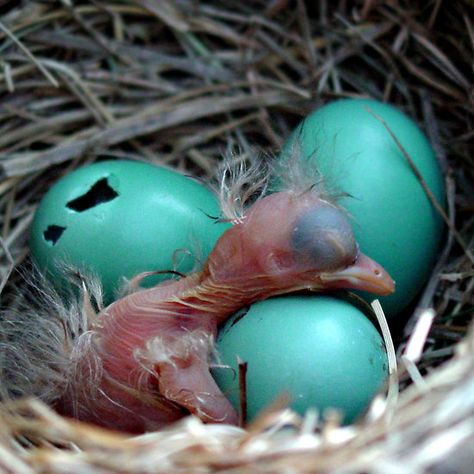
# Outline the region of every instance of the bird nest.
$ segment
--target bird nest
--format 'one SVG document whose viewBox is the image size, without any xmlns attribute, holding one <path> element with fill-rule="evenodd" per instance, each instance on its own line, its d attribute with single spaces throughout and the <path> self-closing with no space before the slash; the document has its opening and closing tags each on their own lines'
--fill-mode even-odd
<svg viewBox="0 0 474 474">
<path fill-rule="evenodd" d="M 2 306 L 11 305 L 14 289 L 23 286 L 18 269 L 28 261 L 28 231 L 37 203 L 53 181 L 76 167 L 103 158 L 129 158 L 164 165 L 195 176 L 211 177 L 227 148 L 249 153 L 256 147 L 269 155 L 278 151 L 294 126 L 310 111 L 332 99 L 343 97 L 370 97 L 395 104 L 418 122 L 432 143 L 445 174 L 448 202 L 445 245 L 422 293 L 391 330 L 399 361 L 386 394 L 377 397 L 365 417 L 352 426 L 340 427 L 337 416 L 309 412 L 303 418 L 277 404 L 246 428 L 203 423 L 191 416 L 161 431 L 133 437 L 63 418 L 36 399 L 9 401 L 0 406 L 0 471 L 13 473 L 234 472 L 384 472 L 472 472 L 474 431 L 474 331 L 470 326 L 474 304 L 473 173 L 472 142 L 473 107 L 471 78 L 474 35 L 470 0 L 449 2 L 360 1 L 352 2 L 256 1 L 234 2 L 180 0 L 53 1 L 1 2 L 0 9 L 0 103 L 1 274 Z"/>
</svg>

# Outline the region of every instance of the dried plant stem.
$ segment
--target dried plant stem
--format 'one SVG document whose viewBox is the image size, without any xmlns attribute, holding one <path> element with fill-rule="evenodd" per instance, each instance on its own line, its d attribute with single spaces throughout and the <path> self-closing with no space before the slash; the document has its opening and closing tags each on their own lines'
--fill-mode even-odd
<svg viewBox="0 0 474 474">
<path fill-rule="evenodd" d="M 384 119 L 369 108 L 366 109 L 378 120 L 382 123 L 404 156 L 411 169 L 417 178 L 430 201 L 436 210 L 443 219 L 456 240 L 461 247 L 468 258 L 474 265 L 474 256 L 469 249 L 464 240 L 457 230 L 442 206 L 432 192 L 417 167 L 396 135 Z"/>
<path fill-rule="evenodd" d="M 43 74 L 51 84 L 55 87 L 59 87 L 59 83 L 57 81 L 38 59 L 36 59 L 29 49 L 17 38 L 15 36 L 1 21 L 0 23 L 0 29 L 16 44 L 35 65 Z"/>
</svg>

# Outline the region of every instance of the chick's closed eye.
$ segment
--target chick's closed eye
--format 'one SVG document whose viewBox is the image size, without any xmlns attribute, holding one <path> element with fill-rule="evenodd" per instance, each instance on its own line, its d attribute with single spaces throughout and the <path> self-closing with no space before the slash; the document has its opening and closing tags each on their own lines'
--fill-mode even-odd
<svg viewBox="0 0 474 474">
<path fill-rule="evenodd" d="M 350 264 L 355 260 L 358 250 L 350 223 L 343 210 L 329 204 L 323 204 L 306 210 L 296 221 L 291 236 L 291 245 L 297 260 L 308 265 L 313 264 L 316 269 L 324 271 L 341 268 Z"/>
</svg>

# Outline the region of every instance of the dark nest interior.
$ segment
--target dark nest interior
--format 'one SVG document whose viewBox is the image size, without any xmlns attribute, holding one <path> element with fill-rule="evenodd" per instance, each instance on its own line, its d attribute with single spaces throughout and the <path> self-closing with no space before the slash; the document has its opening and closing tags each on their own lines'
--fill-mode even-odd
<svg viewBox="0 0 474 474">
<path fill-rule="evenodd" d="M 205 179 L 213 175 L 226 150 L 233 149 L 275 155 L 298 122 L 315 108 L 341 97 L 368 97 L 394 104 L 417 122 L 429 138 L 445 176 L 448 202 L 443 245 L 428 283 L 392 334 L 399 355 L 398 368 L 387 394 L 378 398 L 365 418 L 353 426 L 340 427 L 330 418 L 321 426 L 310 416 L 303 418 L 276 408 L 245 429 L 223 425 L 206 425 L 191 417 L 164 430 L 133 438 L 63 418 L 39 401 L 30 399 L 3 403 L 0 412 L 0 471 L 13 473 L 284 472 L 301 473 L 320 472 L 421 473 L 472 472 L 474 455 L 474 335 L 469 325 L 474 311 L 474 161 L 473 157 L 474 115 L 472 76 L 474 44 L 474 9 L 471 0 L 391 1 L 292 1 L 286 0 L 234 2 L 189 0 L 27 1 L 0 1 L 0 260 L 2 307 L 10 305 L 14 288 L 22 288 L 21 268 L 29 263 L 28 232 L 38 202 L 54 181 L 75 168 L 102 158 L 128 158 L 166 166 Z M 414 363 L 401 357 L 415 325 L 429 311 L 434 315 L 421 358 Z"/>
</svg>

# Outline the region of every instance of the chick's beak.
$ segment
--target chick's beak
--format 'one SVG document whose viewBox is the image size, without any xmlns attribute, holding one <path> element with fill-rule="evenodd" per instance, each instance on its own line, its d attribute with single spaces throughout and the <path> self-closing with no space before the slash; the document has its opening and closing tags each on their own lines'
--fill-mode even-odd
<svg viewBox="0 0 474 474">
<path fill-rule="evenodd" d="M 353 264 L 342 270 L 329 273 L 322 273 L 320 276 L 321 281 L 329 288 L 349 288 L 366 291 L 381 296 L 388 295 L 394 292 L 395 288 L 395 283 L 383 267 L 365 255 L 361 253 Z"/>
</svg>

